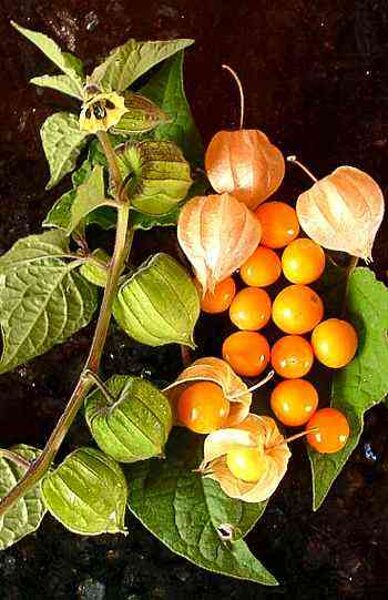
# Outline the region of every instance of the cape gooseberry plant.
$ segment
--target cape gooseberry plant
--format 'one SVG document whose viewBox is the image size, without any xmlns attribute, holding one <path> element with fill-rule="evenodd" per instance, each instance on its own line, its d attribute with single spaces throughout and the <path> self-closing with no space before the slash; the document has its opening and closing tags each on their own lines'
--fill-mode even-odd
<svg viewBox="0 0 388 600">
<path fill-rule="evenodd" d="M 74 112 L 57 112 L 46 119 L 40 133 L 50 171 L 49 190 L 72 172 L 70 188 L 57 200 L 43 222 L 44 231 L 17 241 L 0 259 L 0 320 L 2 336 L 1 374 L 6 373 L 66 340 L 98 315 L 89 354 L 68 404 L 42 451 L 22 444 L 0 451 L 0 546 L 6 548 L 38 528 L 47 510 L 70 531 L 81 534 L 126 533 L 125 512 L 127 508 L 170 549 L 208 570 L 273 586 L 277 581 L 249 551 L 244 538 L 260 518 L 288 467 L 291 440 L 305 435 L 312 472 L 314 510 L 318 508 L 360 438 L 365 411 L 384 399 L 387 385 L 388 357 L 386 334 L 388 311 L 386 290 L 367 267 L 356 267 L 357 256 L 370 261 L 374 238 L 383 216 L 383 199 L 379 186 L 364 172 L 344 165 L 319 181 L 301 194 L 294 209 L 288 204 L 267 200 L 282 184 L 287 161 L 262 131 L 243 129 L 243 94 L 240 82 L 241 118 L 239 130 L 216 133 L 203 160 L 201 143 L 184 93 L 182 79 L 183 51 L 193 40 L 142 42 L 131 40 L 116 49 L 86 77 L 81 61 L 43 34 L 14 25 L 17 30 L 43 51 L 62 73 L 35 77 L 31 83 L 60 91 L 74 99 Z M 164 391 L 142 378 L 120 373 L 103 382 L 100 366 L 111 317 L 134 340 L 151 346 L 182 345 L 185 368 Z M 236 331 L 223 341 L 221 357 L 202 357 L 191 363 L 189 348 L 194 348 L 194 329 L 201 311 L 211 314 L 227 311 Z M 133 237 L 150 228 L 177 225 L 177 237 L 188 263 L 160 251 L 135 270 L 128 267 Z M 77 448 L 59 464 L 55 458 L 76 415 L 82 408 L 91 434 L 90 447 Z M 89 251 L 90 224 L 112 230 L 114 249 L 111 257 L 104 248 Z M 323 372 L 319 396 L 313 383 L 304 379 L 315 360 L 334 370 Z M 260 332 L 271 320 L 282 334 L 270 350 L 267 338 Z M 333 263 L 332 250 L 346 252 L 352 257 L 346 269 Z M 282 272 L 288 282 L 273 300 L 265 288 L 278 284 Z M 285 439 L 282 426 L 306 428 Z M 267 395 L 265 385 L 273 376 L 282 378 Z M 214 193 L 203 195 L 207 188 L 202 162 Z M 247 384 L 243 377 L 264 377 Z M 274 370 L 263 373 L 270 361 Z M 300 226 L 309 237 L 300 237 Z"/>
</svg>

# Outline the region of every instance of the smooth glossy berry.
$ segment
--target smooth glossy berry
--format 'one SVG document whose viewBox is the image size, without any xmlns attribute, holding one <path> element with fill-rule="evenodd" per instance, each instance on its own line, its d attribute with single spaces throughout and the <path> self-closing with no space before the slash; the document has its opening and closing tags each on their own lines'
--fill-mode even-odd
<svg viewBox="0 0 388 600">
<path fill-rule="evenodd" d="M 291 242 L 284 250 L 282 256 L 282 267 L 284 275 L 291 283 L 300 284 L 309 284 L 317 280 L 323 273 L 325 266 L 325 254 L 322 248 L 312 240 L 307 238 L 298 238 Z"/>
<path fill-rule="evenodd" d="M 236 373 L 243 376 L 252 377 L 260 375 L 264 370 L 269 362 L 270 352 L 270 348 L 268 342 L 264 336 L 258 332 L 244 331 L 240 331 L 232 334 L 225 339 L 222 348 L 222 353 L 223 357 L 231 366 Z"/>
<path fill-rule="evenodd" d="M 348 421 L 343 413 L 336 409 L 328 407 L 318 410 L 307 423 L 306 430 L 317 429 L 307 434 L 307 441 L 314 449 L 321 453 L 325 453 L 329 454 L 337 452 L 342 449 L 345 445 L 349 436 L 350 430 Z"/>
<path fill-rule="evenodd" d="M 243 281 L 249 286 L 264 287 L 268 286 L 277 281 L 281 274 L 281 261 L 277 254 L 272 250 L 264 246 L 259 246 L 256 250 L 240 268 L 240 275 Z"/>
<path fill-rule="evenodd" d="M 307 286 L 295 284 L 285 288 L 278 294 L 273 303 L 272 310 L 272 317 L 277 327 L 286 333 L 293 334 L 303 334 L 308 332 L 315 328 L 323 317 L 324 309 L 322 301 L 316 292 Z"/>
<path fill-rule="evenodd" d="M 255 482 L 259 480 L 264 471 L 264 464 L 262 455 L 257 448 L 241 447 L 229 451 L 226 456 L 226 465 L 235 477 L 246 482 Z"/>
<path fill-rule="evenodd" d="M 340 368 L 348 364 L 354 358 L 358 345 L 358 338 L 356 330 L 351 324 L 346 321 L 334 318 L 330 318 L 320 323 L 313 331 L 311 340 L 315 355 L 319 361 L 329 368 Z"/>
<path fill-rule="evenodd" d="M 220 386 L 211 382 L 199 382 L 191 385 L 185 389 L 178 399 L 176 405 L 176 419 L 180 424 L 197 433 L 206 434 L 211 432 L 224 426 L 229 413 L 229 402 L 226 398 Z"/>
<path fill-rule="evenodd" d="M 286 203 L 273 201 L 274 202 L 266 202 L 258 207 L 255 212 L 262 226 L 262 231 L 261 244 L 270 248 L 283 248 L 298 236 L 299 232 L 299 224 L 295 209 Z"/>
<path fill-rule="evenodd" d="M 247 287 L 238 292 L 231 304 L 229 311 L 230 318 L 234 325 L 242 330 L 254 331 L 263 328 L 269 321 L 271 317 L 271 301 L 269 295 L 265 290 L 255 287 Z"/>
<path fill-rule="evenodd" d="M 271 362 L 274 369 L 280 376 L 286 379 L 294 379 L 303 377 L 308 373 L 312 366 L 314 358 L 314 354 L 311 344 L 303 337 L 296 335 L 288 335 L 280 338 L 273 346 L 271 350 Z"/>
<path fill-rule="evenodd" d="M 289 379 L 281 382 L 276 386 L 272 392 L 270 402 L 272 410 L 279 421 L 287 426 L 300 426 L 307 423 L 317 408 L 319 399 L 318 394 L 314 386 L 308 381 L 301 379 Z"/>
<path fill-rule="evenodd" d="M 202 311 L 212 314 L 222 313 L 228 309 L 236 293 L 236 286 L 233 277 L 229 277 L 215 285 L 214 292 L 208 291 L 202 297 L 202 289 L 200 284 L 196 279 L 195 282 L 196 286 L 201 295 L 201 307 Z"/>
</svg>

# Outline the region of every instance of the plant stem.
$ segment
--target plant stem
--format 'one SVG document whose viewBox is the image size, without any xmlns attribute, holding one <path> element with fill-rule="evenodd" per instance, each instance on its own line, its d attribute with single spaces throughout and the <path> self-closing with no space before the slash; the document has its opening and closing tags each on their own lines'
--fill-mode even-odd
<svg viewBox="0 0 388 600">
<path fill-rule="evenodd" d="M 315 183 L 319 180 L 313 174 L 304 164 L 299 161 L 295 155 L 290 155 L 292 156 L 288 156 L 286 160 L 295 164 L 301 168 Z"/>
<path fill-rule="evenodd" d="M 185 368 L 191 365 L 192 361 L 191 351 L 189 347 L 185 345 L 181 344 L 180 347 L 182 363 L 184 368 Z"/>
<path fill-rule="evenodd" d="M 117 195 L 120 189 L 122 181 L 121 173 L 118 165 L 116 156 L 111 144 L 110 139 L 108 133 L 104 131 L 97 132 L 97 136 L 101 145 L 107 160 L 109 169 L 111 175 L 113 187 Z M 120 200 L 120 196 L 116 199 Z"/>
<path fill-rule="evenodd" d="M 240 99 L 240 116 L 239 127 L 240 131 L 243 127 L 244 121 L 244 116 L 245 104 L 243 87 L 241 82 L 237 74 L 229 65 L 223 63 L 222 68 L 226 69 L 232 76 L 234 79 L 237 85 L 239 93 Z"/>
<path fill-rule="evenodd" d="M 0 458 L 2 457 L 16 464 L 16 465 L 25 469 L 29 469 L 31 465 L 31 463 L 26 459 L 12 451 L 7 449 L 0 449 Z"/>
<path fill-rule="evenodd" d="M 115 245 L 102 302 L 94 335 L 87 361 L 70 399 L 41 454 L 15 486 L 0 502 L 0 518 L 43 477 L 50 467 L 75 417 L 83 403 L 84 399 L 94 384 L 94 379 L 88 375 L 88 371 L 97 372 L 99 367 L 109 327 L 113 303 L 117 290 L 119 279 L 132 243 L 133 235 L 133 229 L 129 227 L 129 218 L 130 206 L 127 198 L 127 203 L 121 202 L 118 208 L 118 213 Z M 108 136 L 104 131 L 98 134 L 108 161 L 112 179 L 115 183 L 117 191 L 120 187 L 121 178 L 114 152 Z"/>
</svg>

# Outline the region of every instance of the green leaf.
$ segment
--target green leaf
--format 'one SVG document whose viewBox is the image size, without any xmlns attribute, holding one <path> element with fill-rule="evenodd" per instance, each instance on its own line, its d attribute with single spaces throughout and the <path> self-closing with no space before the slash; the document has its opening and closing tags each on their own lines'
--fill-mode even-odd
<svg viewBox="0 0 388 600">
<path fill-rule="evenodd" d="M 124 94 L 125 100 L 125 106 L 128 112 L 124 114 L 119 123 L 112 128 L 114 133 L 137 134 L 144 133 L 152 130 L 169 119 L 165 112 L 150 100 L 142 95 L 128 92 Z"/>
<path fill-rule="evenodd" d="M 104 288 L 107 281 L 109 262 L 111 258 L 103 249 L 96 249 L 87 259 L 87 261 L 81 265 L 80 270 L 81 275 L 88 281 L 94 285 Z"/>
<path fill-rule="evenodd" d="M 150 215 L 136 211 L 133 211 L 132 216 L 132 224 L 134 229 L 146 230 L 150 230 L 154 227 L 162 227 L 175 226 L 177 223 L 181 208 L 181 205 L 175 205 L 172 210 L 167 213 L 163 215 Z"/>
<path fill-rule="evenodd" d="M 313 506 L 315 511 L 319 508 L 350 455 L 358 443 L 363 429 L 364 414 L 369 409 L 383 400 L 388 390 L 387 376 L 388 368 L 388 348 L 387 341 L 388 317 L 388 293 L 383 283 L 377 281 L 373 273 L 367 268 L 356 268 L 349 278 L 347 302 L 348 317 L 357 330 L 359 338 L 359 347 L 355 358 L 348 366 L 335 372 L 332 385 L 332 398 L 331 405 L 344 413 L 349 421 L 351 434 L 347 443 L 342 450 L 334 454 L 320 454 L 310 449 L 309 454 L 313 478 Z"/>
<path fill-rule="evenodd" d="M 82 98 L 83 77 L 82 75 L 83 69 L 82 62 L 76 57 L 69 53 L 62 52 L 58 45 L 49 37 L 41 33 L 22 27 L 16 23 L 11 21 L 12 26 L 35 45 L 57 66 L 67 75 L 73 80 L 78 89 L 79 97 Z"/>
<path fill-rule="evenodd" d="M 172 416 L 170 404 L 166 396 L 149 382 L 138 377 L 122 376 L 117 375 L 109 379 L 105 384 L 108 394 L 104 394 L 100 389 L 96 389 L 86 398 L 85 405 L 86 420 L 93 436 L 101 450 L 119 462 L 133 462 L 161 456 L 172 425 Z"/>
<path fill-rule="evenodd" d="M 76 450 L 65 458 L 61 465 L 45 478 L 42 485 L 43 497 L 46 506 L 50 513 L 68 529 L 75 533 L 86 535 L 98 535 L 104 533 L 125 533 L 124 520 L 127 498 L 127 484 L 123 473 L 120 467 L 115 461 L 98 450 L 84 447 Z"/>
<path fill-rule="evenodd" d="M 59 230 L 46 232 L 40 235 L 33 235 L 18 241 L 7 253 L 0 257 L 0 323 L 3 336 L 3 352 L 0 363 L 0 374 L 10 370 L 16 366 L 44 353 L 54 345 L 62 342 L 89 323 L 96 308 L 97 298 L 95 288 L 74 271 L 75 263 L 66 263 L 61 257 L 69 253 L 65 234 Z"/>
<path fill-rule="evenodd" d="M 92 74 L 90 79 L 92 83 L 98 84 L 104 88 L 113 90 L 117 92 L 124 91 L 142 75 L 159 63 L 181 50 L 191 45 L 194 40 L 186 39 L 181 39 L 166 41 L 146 41 L 144 42 L 131 39 L 129 41 L 113 50 L 106 60 L 95 69 Z"/>
<path fill-rule="evenodd" d="M 195 324 L 199 316 L 200 308 L 199 296 L 193 281 L 182 266 L 171 257 L 163 253 L 159 253 L 150 258 L 132 275 L 126 278 L 122 283 L 113 306 L 113 314 L 118 323 L 125 332 L 134 339 L 142 343 L 152 346 L 159 346 L 171 343 L 177 343 L 194 347 L 193 332 Z"/>
<path fill-rule="evenodd" d="M 159 126 L 155 133 L 155 138 L 174 141 L 183 151 L 186 158 L 193 164 L 203 164 L 203 146 L 200 135 L 194 121 L 185 93 L 183 83 L 183 66 L 184 52 L 182 51 L 166 61 L 161 68 L 142 89 L 140 92 L 152 100 L 171 117 L 171 122 Z"/>
<path fill-rule="evenodd" d="M 85 145 L 88 134 L 80 130 L 78 119 L 75 115 L 65 112 L 58 112 L 48 117 L 41 128 L 41 135 L 43 147 L 50 169 L 50 180 L 45 189 L 53 188 L 65 175 L 73 170 L 76 164 L 77 159 L 82 149 Z"/>
<path fill-rule="evenodd" d="M 68 95 L 82 100 L 82 95 L 80 92 L 78 84 L 72 78 L 67 75 L 44 75 L 39 77 L 33 77 L 29 82 L 37 86 L 42 87 L 53 89 Z"/>
<path fill-rule="evenodd" d="M 42 500 L 41 491 L 41 485 L 39 482 L 9 510 L 4 516 L 0 517 L 0 549 L 3 550 L 17 542 L 25 536 L 37 530 L 43 518 L 46 511 Z M 25 473 L 25 469 L 7 458 L 0 458 L 0 498 L 2 498 L 13 488 Z M 10 449 L 13 453 L 20 456 L 28 461 L 32 461 L 39 456 L 40 451 L 34 448 L 24 445 L 18 445 Z"/>
<path fill-rule="evenodd" d="M 104 168 L 100 165 L 96 165 L 87 180 L 77 188 L 71 207 L 71 219 L 66 233 L 71 233 L 87 215 L 99 207 L 110 204 L 109 200 L 105 198 L 104 179 Z"/>
<path fill-rule="evenodd" d="M 186 197 L 192 183 L 190 172 L 190 167 L 179 148 L 173 142 L 165 141 L 155 141 L 147 140 L 134 145 L 127 144 L 123 147 L 118 155 L 120 168 L 124 177 L 131 176 L 128 186 L 128 194 L 131 199 L 131 205 L 140 212 L 153 215 L 162 215 L 171 211 L 173 207 Z"/>
<path fill-rule="evenodd" d="M 277 585 L 276 580 L 250 552 L 242 538 L 253 526 L 261 516 L 265 508 L 265 503 L 252 504 L 229 498 L 225 495 L 217 484 L 193 471 L 201 463 L 203 438 L 189 433 L 185 430 L 176 428 L 170 437 L 166 452 L 166 459 L 162 461 L 149 461 L 130 466 L 126 471 L 129 484 L 129 508 L 142 523 L 149 530 L 174 552 L 186 558 L 197 565 L 214 572 L 238 578 L 251 580 L 266 585 Z M 229 532 L 230 540 L 225 540 L 224 532 Z"/>
</svg>

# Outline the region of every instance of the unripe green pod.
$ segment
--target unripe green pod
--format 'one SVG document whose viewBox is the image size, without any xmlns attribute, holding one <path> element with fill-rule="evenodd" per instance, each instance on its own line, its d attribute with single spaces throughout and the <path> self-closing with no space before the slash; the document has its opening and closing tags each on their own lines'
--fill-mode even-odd
<svg viewBox="0 0 388 600">
<path fill-rule="evenodd" d="M 110 397 L 98 389 L 89 394 L 85 401 L 85 412 L 88 425 L 94 438 L 101 449 L 117 461 L 129 463 L 157 456 L 161 456 L 172 425 L 172 411 L 167 397 L 149 382 L 138 377 L 122 376 L 114 376 L 107 381 L 105 385 Z"/>
<path fill-rule="evenodd" d="M 111 457 L 107 456 L 99 450 L 85 447 L 76 450 L 65 458 L 63 462 L 51 473 L 46 476 L 42 485 L 43 498 L 46 506 L 50 513 L 68 529 L 75 533 L 87 535 L 96 535 L 104 533 L 125 533 L 124 519 L 128 492 L 126 480 L 121 468 Z"/>
<path fill-rule="evenodd" d="M 108 264 L 111 257 L 102 249 L 97 249 L 92 254 L 89 260 L 81 265 L 80 270 L 81 275 L 89 282 L 99 287 L 105 287 L 108 273 Z"/>
<path fill-rule="evenodd" d="M 151 346 L 160 346 L 165 344 L 174 343 L 183 344 L 194 348 L 193 332 L 195 324 L 199 316 L 200 308 L 199 294 L 191 278 L 182 266 L 168 254 L 160 253 L 155 255 L 145 263 L 131 276 L 123 280 L 113 306 L 113 315 L 124 331 L 135 340 Z"/>
</svg>

